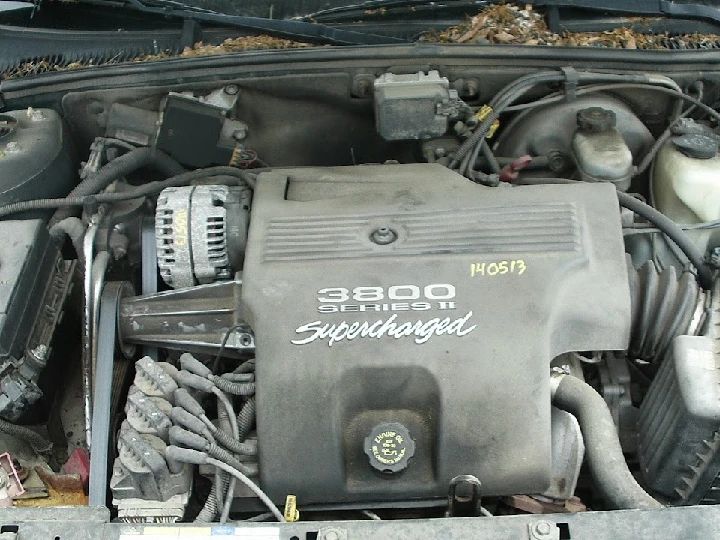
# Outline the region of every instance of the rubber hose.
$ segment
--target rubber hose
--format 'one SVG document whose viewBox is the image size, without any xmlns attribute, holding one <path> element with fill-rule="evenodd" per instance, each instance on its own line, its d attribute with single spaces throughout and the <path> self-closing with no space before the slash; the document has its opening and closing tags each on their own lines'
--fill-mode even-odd
<svg viewBox="0 0 720 540">
<path fill-rule="evenodd" d="M 26 442 L 39 454 L 47 454 L 51 452 L 53 447 L 52 443 L 37 433 L 26 427 L 11 423 L 0 418 L 0 431 L 7 434 L 18 438 Z"/>
<path fill-rule="evenodd" d="M 519 98 L 526 92 L 536 85 L 544 83 L 560 82 L 566 77 L 561 71 L 554 72 L 544 72 L 531 74 L 520 78 L 512 82 L 504 88 L 493 98 L 489 104 L 492 111 L 481 123 L 472 135 L 467 139 L 464 142 L 456 152 L 450 165 L 450 168 L 456 168 L 478 142 L 484 138 L 489 128 L 499 117 L 503 109 Z"/>
<path fill-rule="evenodd" d="M 228 474 L 216 468 L 214 479 L 216 505 L 219 512 L 224 506 L 224 500 L 229 488 L 230 482 L 230 478 Z"/>
<path fill-rule="evenodd" d="M 202 508 L 194 520 L 195 523 L 211 523 L 215 521 L 218 515 L 219 509 L 217 495 L 217 484 L 213 482 L 207 498 Z M 227 474 L 223 474 L 221 481 L 221 489 L 226 492 L 229 482 L 229 477 Z"/>
<path fill-rule="evenodd" d="M 249 434 L 255 421 L 256 409 L 254 396 L 251 396 L 242 407 L 238 415 L 237 420 L 239 431 L 239 440 L 244 441 Z"/>
<path fill-rule="evenodd" d="M 493 152 L 487 142 L 488 141 L 483 141 L 481 145 L 481 150 L 491 173 L 498 174 L 501 172 L 501 168 Z M 474 167 L 475 163 L 471 163 L 471 167 Z"/>
<path fill-rule="evenodd" d="M 244 362 L 237 367 L 232 373 L 235 374 L 247 373 L 251 373 L 255 371 L 255 359 L 253 358 Z"/>
<path fill-rule="evenodd" d="M 688 332 L 700 298 L 699 286 L 691 272 L 685 272 L 678 278 L 675 268 L 671 266 L 659 273 L 652 261 L 647 261 L 636 271 L 629 256 L 627 261 L 631 296 L 632 316 L 631 334 L 628 352 L 634 358 L 660 363 L 670 349 L 675 338 Z"/>
<path fill-rule="evenodd" d="M 49 231 L 51 236 L 57 245 L 62 246 L 66 237 L 70 238 L 80 264 L 84 264 L 83 249 L 83 239 L 85 234 L 86 228 L 85 224 L 78 217 L 68 217 L 54 224 Z"/>
<path fill-rule="evenodd" d="M 214 442 L 215 438 L 206 425 L 198 418 L 181 407 L 176 406 L 171 409 L 170 417 L 174 425 L 178 425 L 191 432 L 201 436 L 208 440 L 210 442 Z"/>
<path fill-rule="evenodd" d="M 218 403 L 218 421 L 219 427 L 227 432 L 227 427 L 228 423 L 233 437 L 237 440 L 239 432 L 235 413 L 232 404 L 225 394 L 216 387 L 213 387 L 212 392 L 216 395 Z M 237 477 L 231 477 L 228 486 L 226 493 L 218 494 L 218 505 L 222 507 L 220 515 L 220 522 L 224 524 L 229 515 L 234 496 Z M 218 477 L 216 475 L 216 483 Z"/>
<path fill-rule="evenodd" d="M 219 429 L 214 433 L 217 442 L 229 450 L 235 453 L 249 456 L 253 456 L 257 455 L 257 445 L 245 442 L 242 442 L 247 435 L 243 436 L 242 430 L 240 426 L 240 422 L 238 420 L 238 425 L 240 436 L 238 440 L 233 439 L 232 437 L 224 431 Z"/>
<path fill-rule="evenodd" d="M 277 508 L 272 501 L 262 490 L 262 489 L 245 475 L 221 461 L 213 458 L 208 458 L 206 462 L 232 475 L 239 480 L 254 492 L 281 523 L 286 521 L 282 513 Z"/>
<path fill-rule="evenodd" d="M 255 378 L 254 373 L 226 373 L 221 376 L 222 378 L 232 382 L 254 382 Z"/>
<path fill-rule="evenodd" d="M 188 185 L 194 181 L 202 179 L 206 180 L 222 176 L 240 180 L 248 189 L 254 189 L 255 183 L 254 179 L 245 171 L 226 166 L 221 166 L 190 171 L 162 181 L 151 182 L 142 186 L 126 191 L 114 193 L 102 193 L 97 195 L 81 196 L 70 196 L 62 198 L 38 199 L 7 204 L 0 207 L 0 219 L 13 214 L 34 210 L 40 210 L 55 209 L 64 207 L 83 206 L 91 197 L 99 204 L 127 201 L 156 194 L 169 187 L 176 187 Z M 216 182 L 225 185 L 230 185 L 224 177 Z"/>
<path fill-rule="evenodd" d="M 577 418 L 584 439 L 587 460 L 595 485 L 606 502 L 616 509 L 649 509 L 662 508 L 661 504 L 648 494 L 637 482 L 631 473 L 625 460 L 611 413 L 603 397 L 590 386 L 576 377 L 566 375 L 561 377 L 553 394 L 553 405 L 570 413 Z"/>
<path fill-rule="evenodd" d="M 247 396 L 255 394 L 255 383 L 251 382 L 241 383 L 231 381 L 218 376 L 214 376 L 208 377 L 216 387 L 226 393 L 238 396 Z"/>
<path fill-rule="evenodd" d="M 182 173 L 186 170 L 175 160 L 163 152 L 154 148 L 143 147 L 134 149 L 111 161 L 96 172 L 91 174 L 83 180 L 70 192 L 69 197 L 79 197 L 97 194 L 109 186 L 112 182 L 144 167 L 152 167 L 168 178 Z M 60 209 L 51 217 L 50 224 L 52 225 L 68 217 L 72 216 L 74 212 L 70 209 Z"/>
<path fill-rule="evenodd" d="M 249 476 L 255 476 L 259 473 L 256 465 L 251 465 L 241 462 L 229 452 L 223 448 L 212 443 L 207 450 L 208 455 L 223 462 Z"/>
<path fill-rule="evenodd" d="M 712 287 L 713 277 L 711 272 L 705 263 L 703 254 L 684 231 L 678 227 L 678 225 L 669 218 L 654 208 L 634 197 L 625 193 L 618 191 L 617 196 L 621 206 L 630 210 L 646 219 L 658 228 L 680 248 L 697 270 L 698 280 L 701 286 L 707 290 Z"/>
<path fill-rule="evenodd" d="M 218 399 L 218 427 L 229 433 L 237 440 L 239 440 L 239 433 L 236 416 L 231 401 L 215 386 L 212 391 Z M 228 432 L 227 426 L 230 428 Z"/>
</svg>

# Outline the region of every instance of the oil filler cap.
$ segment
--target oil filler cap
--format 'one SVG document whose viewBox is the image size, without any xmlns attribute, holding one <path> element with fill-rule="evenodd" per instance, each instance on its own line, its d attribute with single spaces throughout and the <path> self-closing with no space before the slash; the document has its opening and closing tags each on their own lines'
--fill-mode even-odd
<svg viewBox="0 0 720 540">
<path fill-rule="evenodd" d="M 415 453 L 415 443 L 406 427 L 398 423 L 382 423 L 375 426 L 364 442 L 364 451 L 368 455 L 371 466 L 381 472 L 390 474 L 397 473 L 407 468 L 409 460 Z"/>
</svg>

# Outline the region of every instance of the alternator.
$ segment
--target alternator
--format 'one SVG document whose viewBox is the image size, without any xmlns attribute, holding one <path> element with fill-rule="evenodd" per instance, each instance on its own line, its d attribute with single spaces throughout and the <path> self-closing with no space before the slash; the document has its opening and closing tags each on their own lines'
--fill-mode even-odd
<svg viewBox="0 0 720 540">
<path fill-rule="evenodd" d="M 251 193 L 248 189 L 221 185 L 204 185 L 163 189 L 158 199 L 156 214 L 156 240 L 159 268 L 164 281 L 175 288 L 188 287 L 232 278 L 233 273 L 241 267 L 247 234 Z"/>
</svg>

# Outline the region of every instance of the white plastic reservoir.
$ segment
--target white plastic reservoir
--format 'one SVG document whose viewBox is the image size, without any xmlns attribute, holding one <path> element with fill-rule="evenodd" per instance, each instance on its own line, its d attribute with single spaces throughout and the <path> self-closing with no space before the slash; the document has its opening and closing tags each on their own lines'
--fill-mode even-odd
<svg viewBox="0 0 720 540">
<path fill-rule="evenodd" d="M 686 133 L 673 136 L 659 151 L 654 164 L 652 176 L 652 193 L 655 207 L 676 222 L 682 224 L 692 224 L 706 222 L 720 219 L 720 156 L 718 156 L 718 140 L 714 134 L 699 131 L 700 126 L 695 125 L 694 132 Z M 689 235 L 702 250 L 710 249 L 720 246 L 720 228 L 710 231 L 687 231 Z"/>
</svg>

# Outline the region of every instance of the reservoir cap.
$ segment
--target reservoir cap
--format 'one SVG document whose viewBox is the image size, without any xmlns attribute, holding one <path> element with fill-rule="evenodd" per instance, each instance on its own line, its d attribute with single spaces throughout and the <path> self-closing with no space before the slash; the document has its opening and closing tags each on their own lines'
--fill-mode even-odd
<svg viewBox="0 0 720 540">
<path fill-rule="evenodd" d="M 709 134 L 695 133 L 687 133 L 687 134 L 676 136 L 672 138 L 672 142 L 679 151 L 689 157 L 697 159 L 710 159 L 716 156 L 718 152 L 718 140 L 713 136 Z"/>
<path fill-rule="evenodd" d="M 603 132 L 615 127 L 616 123 L 616 116 L 614 111 L 597 107 L 591 107 L 577 111 L 577 124 L 579 129 L 584 132 L 599 133 Z"/>
<path fill-rule="evenodd" d="M 364 442 L 364 451 L 368 456 L 372 467 L 381 472 L 391 474 L 399 472 L 407 468 L 409 459 L 415 454 L 415 444 L 406 427 L 398 423 L 382 423 L 375 426 Z"/>
</svg>

